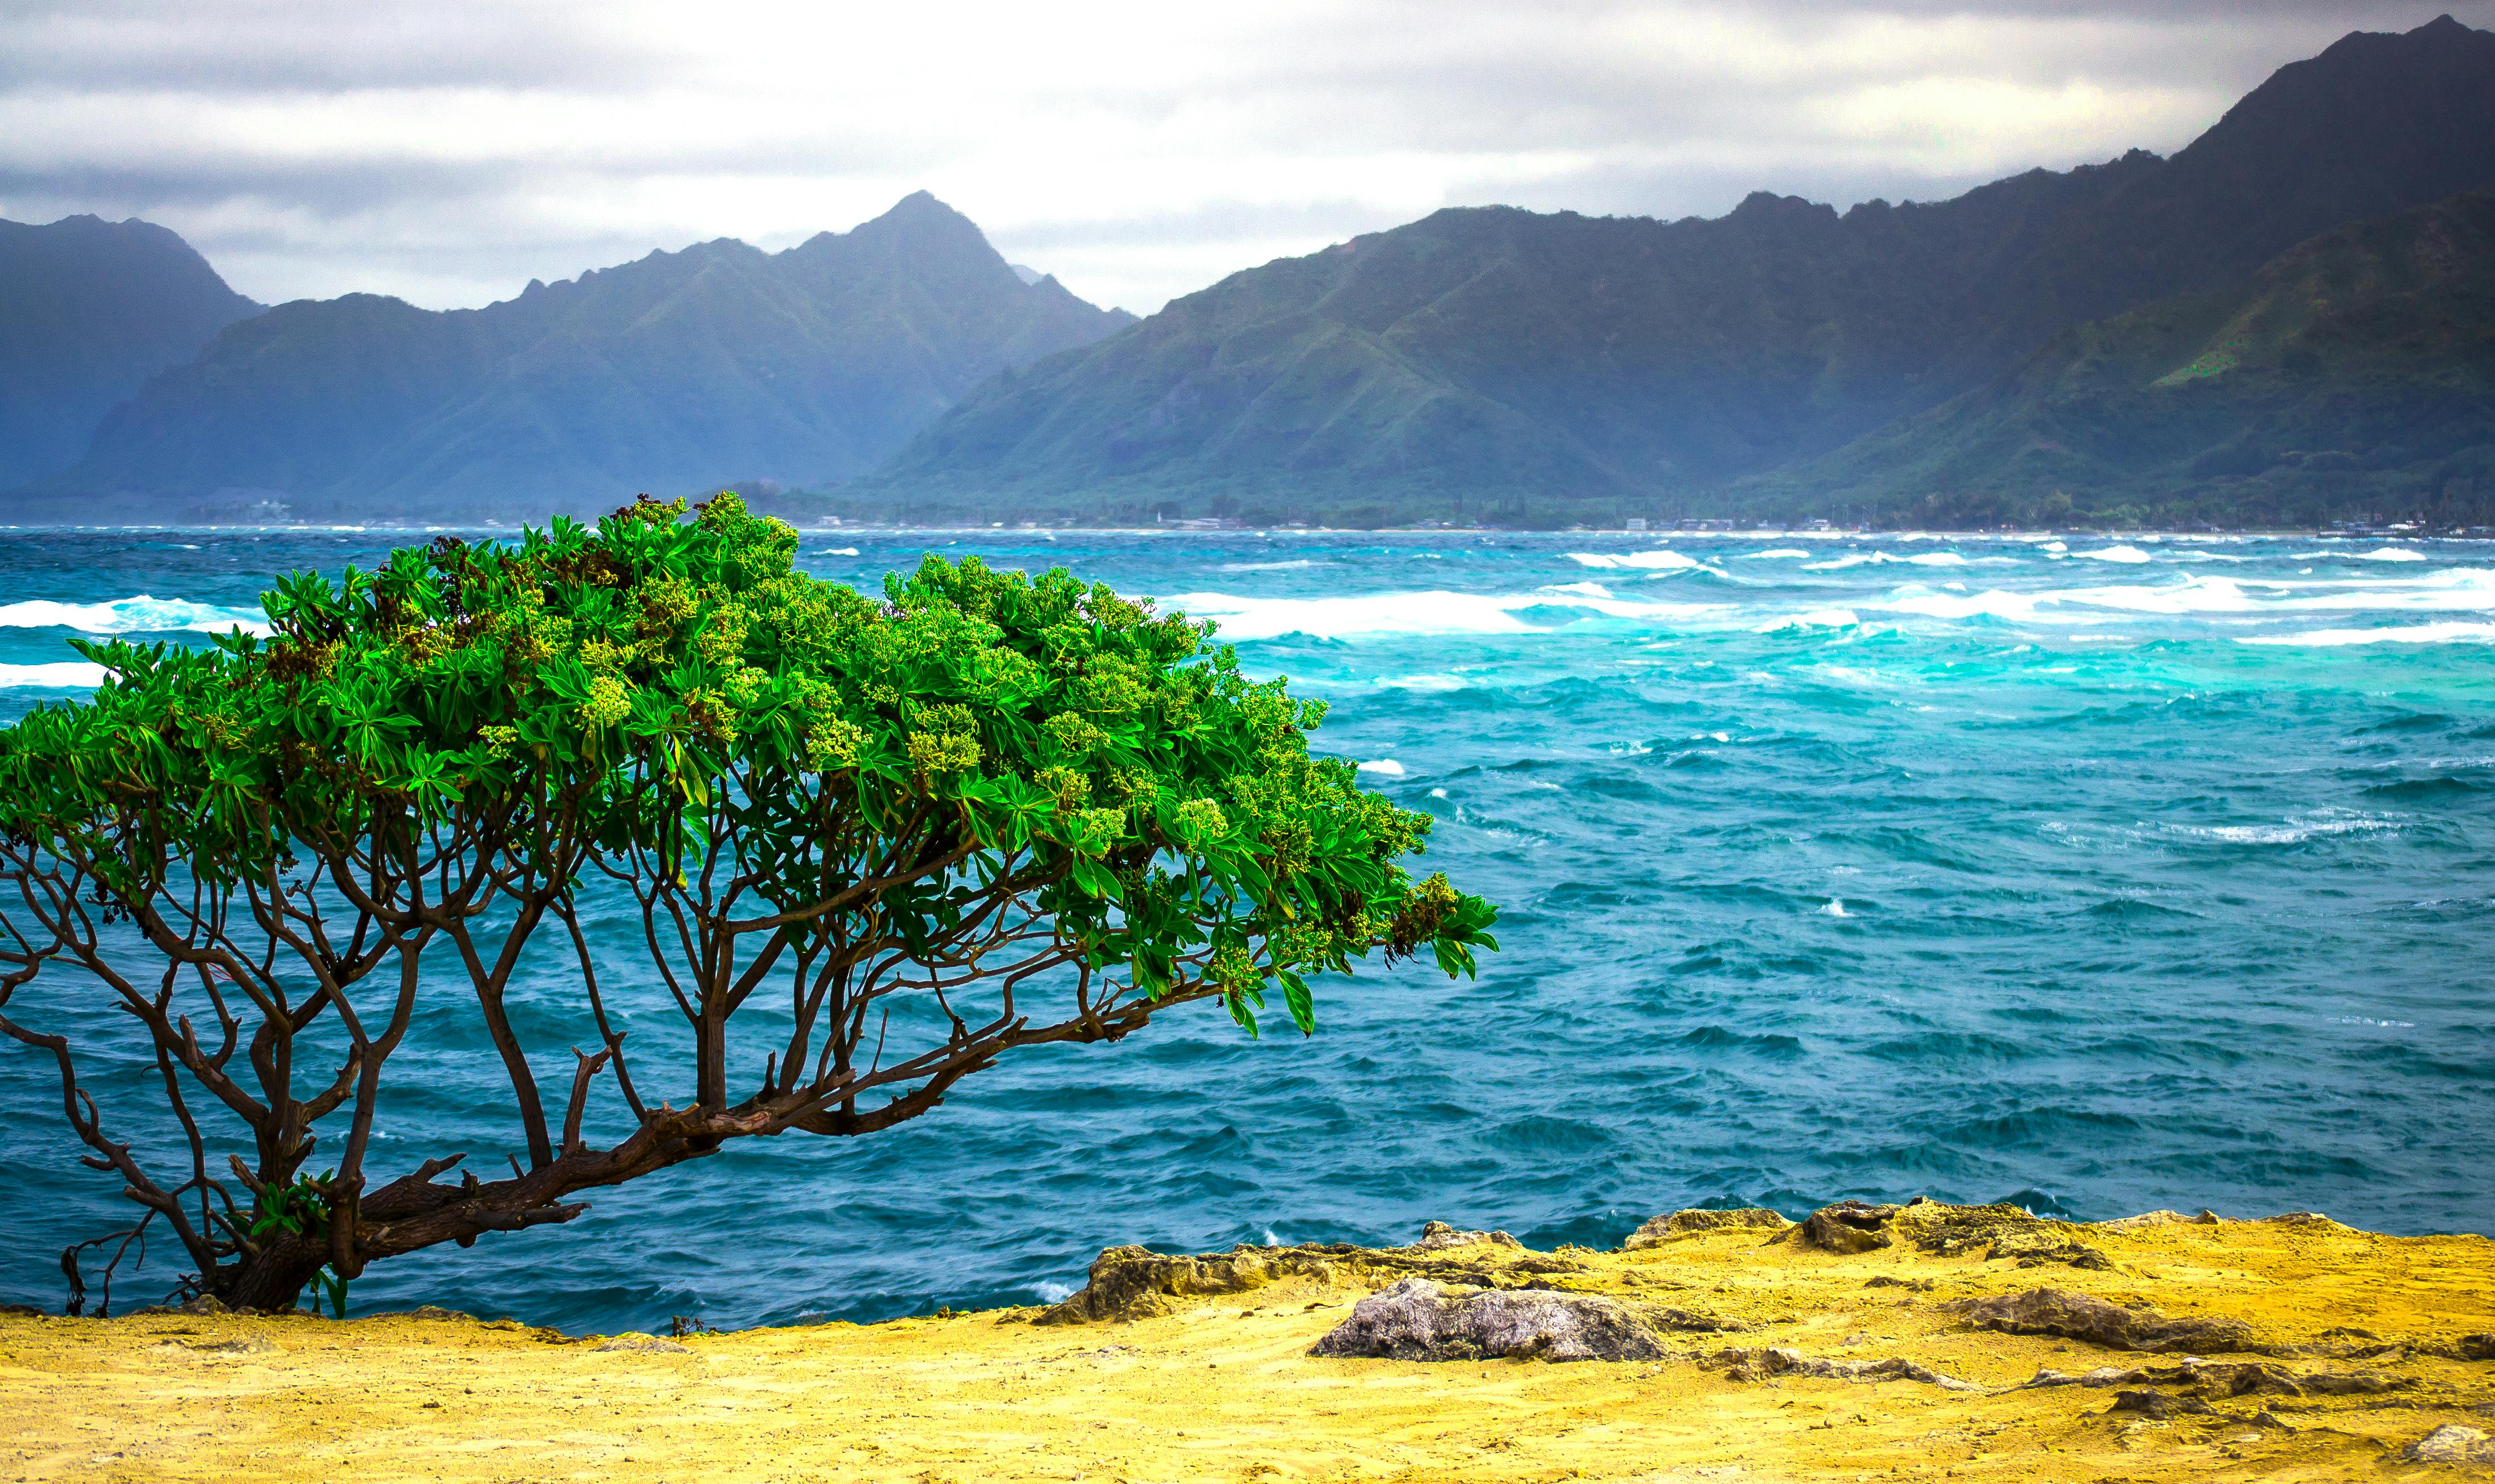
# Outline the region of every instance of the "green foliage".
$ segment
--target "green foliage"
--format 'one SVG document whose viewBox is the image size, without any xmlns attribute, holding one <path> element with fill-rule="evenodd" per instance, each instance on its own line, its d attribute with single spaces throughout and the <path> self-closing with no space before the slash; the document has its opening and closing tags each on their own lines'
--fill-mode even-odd
<svg viewBox="0 0 2495 1484">
<path fill-rule="evenodd" d="M 961 920 L 1011 861 L 1087 968 L 1120 968 L 1155 996 L 1213 971 L 1230 1012 L 1251 1030 L 1265 985 L 1279 983 L 1296 1024 L 1313 1023 L 1304 976 L 1427 951 L 1449 973 L 1469 971 L 1494 911 L 1434 876 L 1416 884 L 1399 863 L 1422 846 L 1429 820 L 1358 788 L 1350 762 L 1310 755 L 1306 740 L 1324 708 L 1246 677 L 1202 625 L 1053 571 L 1036 578 L 932 558 L 873 599 L 793 570 L 795 532 L 724 495 L 685 521 L 682 504 L 639 503 L 590 530 L 564 520 L 512 545 L 437 544 L 395 553 L 380 571 L 286 578 L 265 600 L 271 637 L 222 636 L 206 651 L 110 642 L 80 645 L 111 677 L 87 703 L 40 708 L 0 737 L 0 826 L 77 859 L 125 900 L 161 886 L 177 862 L 207 882 L 245 883 L 344 841 L 406 855 L 430 831 L 495 814 L 564 814 L 610 861 L 642 850 L 675 882 L 709 865 L 716 841 L 731 836 L 738 881 L 788 914 L 861 885 L 833 841 L 939 816 L 963 837 L 960 869 L 880 898 L 901 939 L 932 938 Z"/>
<path fill-rule="evenodd" d="M 57 959 L 81 971 L 145 1034 L 192 1152 L 190 1178 L 160 1185 L 79 1089 L 70 1045 L 0 1015 L 0 1033 L 54 1050 L 73 1131 L 135 1201 L 177 1230 L 209 1289 L 282 1307 L 316 1280 L 342 1310 L 346 1281 L 377 1257 L 577 1216 L 569 1193 L 631 1180 L 750 1136 L 869 1134 L 932 1109 L 958 1079 L 1032 1045 L 1119 1040 L 1176 1003 L 1216 998 L 1252 1035 L 1274 990 L 1304 1034 L 1315 1025 L 1311 980 L 1377 954 L 1469 975 L 1495 913 L 1438 875 L 1409 875 L 1430 821 L 1357 787 L 1353 765 L 1308 749 L 1324 708 L 1245 676 L 1209 628 L 1052 570 L 1035 578 L 931 558 L 873 597 L 795 571 L 796 532 L 724 494 L 693 512 L 645 500 L 589 529 L 562 520 L 514 543 L 399 550 L 379 571 L 285 578 L 264 599 L 270 635 L 223 635 L 206 651 L 110 643 L 81 646 L 109 675 L 89 702 L 41 708 L 0 734 L 0 1002 Z M 374 1186 L 361 1166 L 385 1062 L 408 1033 L 434 951 L 474 987 L 474 1010 L 503 1064 L 528 1162 L 504 1182 L 431 1183 L 460 1153 Z M 558 1130 L 503 995 L 534 932 L 550 920 L 568 929 L 601 1050 L 578 1055 Z M 642 1097 L 600 987 L 591 936 L 632 934 L 686 1024 L 692 1085 L 683 1103 Z M 235 1213 L 191 1107 L 217 1107 L 250 1126 L 259 1203 Z M 586 1136 L 592 1078 L 610 1068 L 634 1128 L 605 1149 Z M 773 977 L 789 1014 L 740 1045 L 730 1034 L 739 1010 Z M 351 1124 L 334 1174 L 299 1179 L 323 1117 Z M 346 1042 L 334 1072 L 314 1069 L 314 1029 Z M 628 896 L 638 912 L 584 914 L 584 893 Z M 132 944 L 162 963 L 125 973 Z"/>
<path fill-rule="evenodd" d="M 264 1188 L 258 1196 L 247 1234 L 256 1240 L 286 1233 L 316 1244 L 328 1241 L 331 1206 L 326 1188 L 335 1171 L 326 1170 L 317 1179 L 305 1175 L 290 1186 Z M 325 1263 L 311 1279 L 328 1299 L 335 1317 L 344 1319 L 349 1281 Z"/>
</svg>

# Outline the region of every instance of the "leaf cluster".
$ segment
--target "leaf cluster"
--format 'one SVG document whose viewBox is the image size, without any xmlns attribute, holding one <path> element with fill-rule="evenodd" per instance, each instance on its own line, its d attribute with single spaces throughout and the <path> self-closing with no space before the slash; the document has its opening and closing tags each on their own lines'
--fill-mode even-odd
<svg viewBox="0 0 2495 1484">
<path fill-rule="evenodd" d="M 312 841 L 371 840 L 415 859 L 429 833 L 488 818 L 508 839 L 555 814 L 596 853 L 685 881 L 726 848 L 745 887 L 792 915 L 871 886 L 872 853 L 826 847 L 842 832 L 897 835 L 934 821 L 960 845 L 960 868 L 877 893 L 881 933 L 938 940 L 1011 870 L 1088 969 L 1120 968 L 1147 997 L 1209 979 L 1244 1027 L 1275 988 L 1303 1031 L 1314 1016 L 1306 979 L 1380 951 L 1469 973 L 1495 913 L 1436 875 L 1416 882 L 1402 863 L 1423 847 L 1430 820 L 1358 788 L 1351 764 L 1309 751 L 1323 707 L 1247 677 L 1202 624 L 1053 570 L 1036 577 L 931 557 L 873 597 L 795 569 L 796 532 L 724 494 L 693 510 L 645 500 L 588 527 L 561 519 L 511 543 L 438 542 L 394 553 L 378 571 L 290 575 L 264 598 L 268 634 L 221 634 L 207 650 L 110 642 L 80 645 L 108 677 L 89 702 L 40 708 L 0 735 L 0 832 L 83 861 L 111 896 L 139 900 L 178 867 L 210 884 L 271 878 Z"/>
</svg>

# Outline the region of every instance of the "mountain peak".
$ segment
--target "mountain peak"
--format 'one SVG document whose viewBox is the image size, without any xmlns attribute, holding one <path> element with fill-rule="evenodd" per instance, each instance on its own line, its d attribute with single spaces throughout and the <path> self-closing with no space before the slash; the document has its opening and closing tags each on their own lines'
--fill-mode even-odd
<svg viewBox="0 0 2495 1484">
<path fill-rule="evenodd" d="M 880 216 L 861 225 L 858 230 L 889 225 L 918 230 L 932 228 L 966 227 L 974 232 L 979 229 L 969 218 L 927 191 L 921 190 L 905 197 Z"/>
<path fill-rule="evenodd" d="M 1124 323 L 1048 282 L 1023 287 L 972 224 L 932 195 L 916 192 L 875 220 L 775 256 L 726 236 L 691 244 L 474 311 L 429 312 L 373 294 L 295 303 L 219 339 L 88 432 L 87 458 L 59 487 L 121 492 L 146 508 L 191 508 L 231 487 L 276 491 L 304 509 L 494 513 L 514 482 L 570 510 L 597 509 L 634 488 L 690 493 L 755 476 L 797 486 L 862 473 L 988 377 L 1099 339 Z M 617 418 L 616 407 L 666 407 L 665 419 Z M 13 347 L 0 333 L 0 374 Z"/>
<path fill-rule="evenodd" d="M 45 225 L 0 222 L 0 385 L 12 389 L 0 398 L 0 489 L 66 469 L 77 462 L 102 417 L 157 374 L 188 361 L 223 328 L 262 308 L 230 288 L 193 248 L 169 228 L 136 218 L 111 223 L 92 214 L 77 214 Z"/>
</svg>

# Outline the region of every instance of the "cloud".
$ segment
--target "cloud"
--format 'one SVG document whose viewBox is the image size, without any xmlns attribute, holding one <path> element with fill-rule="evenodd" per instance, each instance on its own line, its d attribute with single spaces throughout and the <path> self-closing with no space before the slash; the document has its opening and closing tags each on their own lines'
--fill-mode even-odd
<svg viewBox="0 0 2495 1484">
<path fill-rule="evenodd" d="M 445 6 L 402 0 L 272 0 L 260 4 L 19 0 L 0 12 L 0 215 L 37 221 L 75 211 L 145 216 L 183 231 L 241 290 L 266 300 L 372 288 L 435 306 L 475 305 L 592 267 L 726 234 L 775 248 L 873 216 L 911 190 L 929 188 L 984 225 L 1006 256 L 1055 273 L 1080 294 L 1144 311 L 1239 268 L 1461 204 L 1505 203 L 1603 214 L 1716 214 L 1758 188 L 1832 200 L 1935 198 L 2007 172 L 2180 147 L 2270 72 L 2353 29 L 2409 28 L 2444 11 L 2495 26 L 2495 0 L 2285 1 L 2247 15 L 2151 0 L 1712 0 L 1400 1 L 1177 7 L 1125 0 L 905 7 L 734 0 Z"/>
</svg>

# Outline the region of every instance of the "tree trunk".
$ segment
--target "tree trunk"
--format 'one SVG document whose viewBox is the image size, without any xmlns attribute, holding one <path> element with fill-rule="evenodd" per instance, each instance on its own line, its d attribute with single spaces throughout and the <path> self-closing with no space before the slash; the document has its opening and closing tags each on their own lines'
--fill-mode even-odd
<svg viewBox="0 0 2495 1484">
<path fill-rule="evenodd" d="M 329 1258 L 325 1247 L 293 1235 L 283 1235 L 262 1246 L 261 1252 L 221 1276 L 213 1295 L 230 1308 L 239 1311 L 284 1314 L 295 1308 L 303 1288 Z"/>
</svg>

